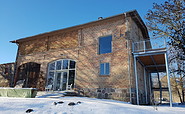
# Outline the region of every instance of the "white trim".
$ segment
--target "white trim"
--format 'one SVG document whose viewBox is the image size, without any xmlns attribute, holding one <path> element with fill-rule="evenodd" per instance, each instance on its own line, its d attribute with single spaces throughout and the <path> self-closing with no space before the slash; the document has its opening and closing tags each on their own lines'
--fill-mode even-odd
<svg viewBox="0 0 185 114">
<path fill-rule="evenodd" d="M 106 63 L 100 63 L 99 71 L 99 75 L 104 75 L 110 75 L 110 64 L 109 62 L 104 62 Z M 107 74 L 106 73 L 106 64 L 108 64 L 109 66 L 109 73 Z M 103 74 L 101 74 L 101 64 L 103 64 L 103 69 L 104 67 L 103 71 L 104 69 Z"/>
</svg>

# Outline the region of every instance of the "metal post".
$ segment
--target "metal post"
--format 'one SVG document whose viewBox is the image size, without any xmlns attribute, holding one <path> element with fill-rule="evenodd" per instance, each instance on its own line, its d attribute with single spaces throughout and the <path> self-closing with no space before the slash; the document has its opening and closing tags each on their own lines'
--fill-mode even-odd
<svg viewBox="0 0 185 114">
<path fill-rule="evenodd" d="M 150 89 L 152 89 L 151 84 L 151 73 L 149 73 L 149 79 L 148 77 L 149 85 L 149 89 L 150 101 L 151 101 L 152 90 Z"/>
<path fill-rule="evenodd" d="M 165 59 L 166 67 L 166 71 L 168 83 L 169 96 L 170 102 L 170 107 L 172 107 L 172 101 L 173 103 L 172 98 L 171 87 L 170 80 L 169 69 L 168 64 L 168 60 L 167 51 L 165 54 Z"/>
<path fill-rule="evenodd" d="M 157 72 L 158 80 L 160 92 L 160 103 L 162 103 L 162 88 L 160 79 L 159 74 L 159 72 Z"/>
<path fill-rule="evenodd" d="M 146 69 L 144 67 L 144 79 L 145 87 L 145 91 L 146 99 L 145 97 L 146 101 L 146 105 L 148 102 L 148 96 L 146 95 L 148 95 L 147 91 L 147 87 L 146 84 L 147 86 L 146 81 Z"/>
<path fill-rule="evenodd" d="M 136 57 L 134 55 L 134 70 L 135 74 L 136 86 L 136 93 L 137 101 L 137 105 L 139 105 L 139 96 L 138 83 L 138 79 L 137 70 Z"/>
<path fill-rule="evenodd" d="M 132 52 L 136 51 L 135 50 L 135 46 L 134 48 L 135 44 L 136 43 L 132 42 Z"/>
<path fill-rule="evenodd" d="M 145 41 L 143 41 L 143 43 L 144 53 L 146 50 Z"/>
</svg>

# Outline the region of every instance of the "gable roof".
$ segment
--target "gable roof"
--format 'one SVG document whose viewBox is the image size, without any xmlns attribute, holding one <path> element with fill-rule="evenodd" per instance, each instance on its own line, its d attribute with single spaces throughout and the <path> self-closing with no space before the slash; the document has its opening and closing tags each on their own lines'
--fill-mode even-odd
<svg viewBox="0 0 185 114">
<path fill-rule="evenodd" d="M 39 37 L 43 37 L 48 36 L 52 34 L 56 34 L 60 32 L 64 32 L 69 31 L 80 29 L 84 27 L 92 24 L 101 23 L 103 21 L 107 21 L 115 18 L 120 17 L 124 15 L 125 16 L 130 16 L 135 22 L 141 30 L 144 38 L 149 38 L 148 31 L 145 24 L 144 23 L 136 10 L 131 10 L 133 11 L 130 11 L 120 14 L 109 17 L 94 21 L 87 23 L 74 26 L 66 28 L 53 31 L 40 34 L 24 38 L 18 39 L 19 40 L 9 41 L 12 43 L 18 43 L 31 40 L 36 39 Z"/>
</svg>

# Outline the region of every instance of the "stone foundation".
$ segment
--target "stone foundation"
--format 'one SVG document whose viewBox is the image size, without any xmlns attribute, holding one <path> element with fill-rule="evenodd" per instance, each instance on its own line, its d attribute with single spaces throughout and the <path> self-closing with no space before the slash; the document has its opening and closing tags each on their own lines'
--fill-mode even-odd
<svg viewBox="0 0 185 114">
<path fill-rule="evenodd" d="M 102 99 L 111 99 L 123 101 L 128 102 L 130 102 L 130 96 L 129 89 L 125 88 L 119 88 L 121 89 L 115 88 L 82 88 L 84 89 L 80 89 L 78 90 L 79 94 L 80 94 L 84 96 L 97 98 Z"/>
</svg>

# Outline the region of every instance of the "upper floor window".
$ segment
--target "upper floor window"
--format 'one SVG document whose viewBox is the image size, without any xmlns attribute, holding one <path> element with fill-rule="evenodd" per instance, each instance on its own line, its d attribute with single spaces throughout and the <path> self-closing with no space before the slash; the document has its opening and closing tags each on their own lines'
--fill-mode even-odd
<svg viewBox="0 0 185 114">
<path fill-rule="evenodd" d="M 111 53 L 112 51 L 112 36 L 106 36 L 104 37 L 100 37 L 99 40 L 99 54 Z"/>
</svg>

